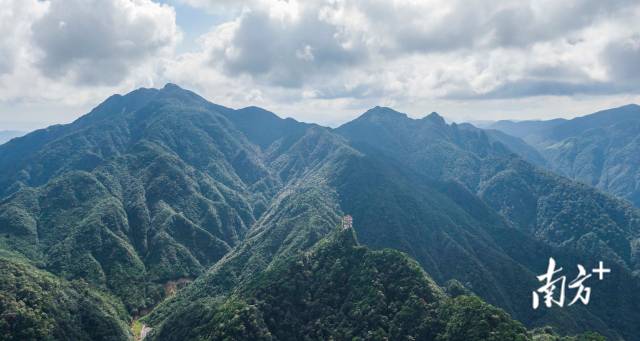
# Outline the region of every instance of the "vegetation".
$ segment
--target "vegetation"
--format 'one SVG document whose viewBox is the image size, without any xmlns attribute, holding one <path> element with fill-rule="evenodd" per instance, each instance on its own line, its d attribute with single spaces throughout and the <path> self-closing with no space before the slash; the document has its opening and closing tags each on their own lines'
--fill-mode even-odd
<svg viewBox="0 0 640 341">
<path fill-rule="evenodd" d="M 636 156 L 640 150 L 638 136 L 640 132 L 640 105 L 628 105 L 622 107 L 606 110 L 570 120 L 561 120 L 530 122 L 516 122 L 504 121 L 496 123 L 494 127 L 514 136 L 522 138 L 538 149 L 539 153 L 546 159 L 545 165 L 553 171 L 631 201 L 636 207 L 640 207 L 640 195 L 638 175 L 640 171 L 640 164 Z M 519 153 L 524 149 L 514 150 Z M 535 125 L 537 129 L 529 129 Z"/>
<path fill-rule="evenodd" d="M 60 309 L 72 309 L 81 297 L 93 298 L 95 305 L 83 304 L 115 326 L 112 333 L 97 336 L 82 323 L 75 324 L 79 338 L 127 339 L 132 318 L 151 312 L 143 318 L 157 339 L 198 339 L 251 338 L 299 339 L 303 334 L 313 339 L 435 337 L 443 340 L 557 337 L 554 333 L 527 331 L 514 318 L 533 328 L 551 325 L 562 335 L 594 330 L 614 340 L 639 336 L 640 280 L 632 273 L 639 270 L 639 212 L 618 200 L 541 170 L 518 158 L 498 138 L 468 126 L 447 125 L 436 113 L 417 121 L 386 108 L 376 108 L 337 130 L 282 119 L 257 107 L 234 110 L 218 106 L 172 84 L 162 89 L 140 89 L 124 96 L 114 96 L 72 124 L 50 127 L 0 145 L 0 249 L 21 259 L 22 272 L 60 284 L 58 291 L 35 287 L 35 294 L 16 301 L 16 292 L 8 289 L 9 302 L 41 307 L 39 296 L 54 298 L 78 297 L 68 305 L 59 304 Z M 538 286 L 535 276 L 543 271 L 550 254 L 567 267 L 605 260 L 615 278 L 595 284 L 590 306 L 533 311 L 530 307 L 530 292 Z M 396 251 L 371 251 L 344 237 L 325 240 L 345 213 L 353 215 L 359 240 L 371 250 L 395 249 L 407 253 L 416 263 Z M 40 335 L 66 339 L 50 332 L 68 321 L 63 310 L 50 315 L 46 307 L 32 318 Z M 169 298 L 164 287 L 187 279 L 194 281 Z M 446 285 L 449 298 L 435 284 Z"/>
<path fill-rule="evenodd" d="M 1 146 L 0 163 L 8 164 L 0 177 L 6 181 L 22 178 L 6 188 L 14 191 L 0 206 L 0 244 L 35 261 L 42 261 L 48 270 L 68 279 L 81 278 L 96 286 L 112 292 L 122 299 L 132 315 L 162 300 L 162 284 L 174 279 L 197 276 L 227 253 L 244 235 L 271 194 L 269 180 L 254 191 L 239 176 L 253 170 L 260 173 L 259 165 L 250 164 L 251 156 L 244 161 L 238 160 L 238 150 L 250 153 L 251 148 L 238 132 L 226 127 L 229 123 L 224 117 L 202 110 L 208 103 L 170 87 L 162 90 L 140 90 L 123 97 L 113 97 L 71 125 L 53 128 L 54 133 L 40 131 Z M 235 172 L 233 161 L 241 162 L 242 172 Z M 38 135 L 52 135 L 46 143 Z M 139 108 L 134 113 L 125 110 Z"/>
<path fill-rule="evenodd" d="M 525 328 L 502 311 L 486 304 L 476 297 L 461 296 L 455 299 L 448 298 L 441 290 L 420 268 L 418 264 L 396 251 L 370 251 L 356 243 L 352 230 L 341 230 L 322 240 L 309 251 L 278 264 L 237 289 L 235 293 L 218 304 L 205 305 L 206 316 L 202 315 L 202 304 L 196 304 L 179 317 L 180 324 L 165 324 L 161 330 L 151 336 L 161 340 L 185 339 L 230 340 L 248 339 L 255 340 L 366 340 L 410 340 L 414 339 L 427 340 L 526 340 L 528 336 Z"/>
<path fill-rule="evenodd" d="M 575 333 L 585 329 L 597 330 L 613 339 L 621 337 L 632 338 L 640 332 L 635 326 L 621 322 L 627 319 L 640 320 L 639 312 L 629 304 L 609 306 L 605 297 L 619 297 L 621 302 L 640 302 L 638 292 L 638 244 L 640 233 L 640 212 L 623 202 L 584 186 L 544 171 L 520 159 L 502 144 L 494 141 L 483 131 L 466 126 L 448 125 L 434 113 L 417 121 L 387 108 L 374 108 L 359 118 L 339 128 L 338 132 L 368 156 L 351 162 L 344 177 L 334 178 L 342 209 L 353 214 L 361 241 L 376 248 L 389 247 L 404 251 L 413 257 L 440 283 L 457 278 L 482 298 L 504 309 L 528 325 L 539 326 L 550 324 L 563 332 Z M 596 282 L 601 299 L 596 297 L 586 309 L 534 311 L 530 308 L 530 292 L 539 286 L 534 276 L 543 272 L 550 254 L 571 267 L 580 264 L 596 265 L 601 259 L 615 268 L 616 286 Z"/>
<path fill-rule="evenodd" d="M 128 340 L 130 336 L 128 325 L 124 321 L 129 319 L 123 306 L 112 296 L 94 289 L 82 280 L 69 282 L 60 279 L 49 273 L 35 268 L 24 261 L 16 259 L 16 255 L 3 254 L 0 259 L 0 340 Z"/>
</svg>

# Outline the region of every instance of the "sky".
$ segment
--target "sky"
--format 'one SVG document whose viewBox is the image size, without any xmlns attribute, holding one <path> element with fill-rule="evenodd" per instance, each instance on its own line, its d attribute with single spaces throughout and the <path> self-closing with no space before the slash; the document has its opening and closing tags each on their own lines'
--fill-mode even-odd
<svg viewBox="0 0 640 341">
<path fill-rule="evenodd" d="M 194 91 L 213 102 L 235 108 L 255 105 L 298 120 L 333 126 L 349 121 L 375 105 L 389 106 L 418 118 L 435 110 L 451 121 L 567 118 L 640 101 L 640 1 L 631 0 L 313 0 L 0 0 L 0 130 L 31 130 L 74 120 L 116 92 L 123 94 L 140 87 L 160 87 L 169 82 Z"/>
</svg>

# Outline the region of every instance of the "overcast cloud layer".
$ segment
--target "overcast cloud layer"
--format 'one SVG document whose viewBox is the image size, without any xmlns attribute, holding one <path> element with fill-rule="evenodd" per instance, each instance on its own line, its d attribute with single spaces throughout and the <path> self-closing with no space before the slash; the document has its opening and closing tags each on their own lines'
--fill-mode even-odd
<svg viewBox="0 0 640 341">
<path fill-rule="evenodd" d="M 160 86 L 169 81 L 195 90 L 214 102 L 230 106 L 258 105 L 303 120 L 336 126 L 374 105 L 390 105 L 416 116 L 436 110 L 455 120 L 482 120 L 504 118 L 544 118 L 582 114 L 609 107 L 637 101 L 640 90 L 640 2 L 633 0 L 506 0 L 502 1 L 464 0 L 288 0 L 165 0 L 161 3 L 148 0 L 0 0 L 0 129 L 28 129 L 75 118 L 114 92 L 126 92 L 141 86 Z M 213 19 L 188 51 L 177 48 L 185 35 L 179 22 L 188 22 L 189 17 L 178 17 L 186 7 L 207 12 Z"/>
</svg>

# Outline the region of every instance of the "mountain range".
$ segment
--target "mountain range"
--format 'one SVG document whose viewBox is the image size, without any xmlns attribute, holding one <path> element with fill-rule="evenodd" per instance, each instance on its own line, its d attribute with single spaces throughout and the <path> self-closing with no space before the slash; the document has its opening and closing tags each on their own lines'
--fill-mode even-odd
<svg viewBox="0 0 640 341">
<path fill-rule="evenodd" d="M 562 335 L 584 333 L 581 339 L 600 339 L 592 330 L 612 340 L 638 340 L 640 326 L 640 211 L 625 201 L 542 168 L 550 159 L 500 126 L 486 132 L 467 124 L 448 124 L 436 112 L 417 120 L 386 107 L 377 107 L 336 129 L 284 119 L 255 106 L 236 110 L 217 105 L 175 85 L 167 84 L 163 89 L 139 89 L 125 95 L 114 95 L 73 123 L 39 130 L 0 145 L 0 304 L 3 308 L 0 330 L 11 339 L 33 338 L 126 340 L 135 336 L 128 324 L 150 328 L 145 340 L 323 339 L 556 340 Z M 577 263 L 594 268 L 602 260 L 612 271 L 606 280 L 589 282 L 594 295 L 588 305 L 532 310 L 531 293 L 541 285 L 535 277 L 544 272 L 550 256 L 572 273 Z M 354 216 L 353 229 L 339 230 L 340 218 L 346 214 Z M 103 322 L 89 328 L 94 318 Z"/>
<path fill-rule="evenodd" d="M 535 148 L 545 161 L 540 164 L 557 173 L 598 188 L 607 192 L 631 201 L 636 207 L 640 206 L 640 106 L 633 104 L 601 111 L 569 120 L 559 119 L 544 121 L 498 121 L 489 127 L 522 139 Z"/>
</svg>

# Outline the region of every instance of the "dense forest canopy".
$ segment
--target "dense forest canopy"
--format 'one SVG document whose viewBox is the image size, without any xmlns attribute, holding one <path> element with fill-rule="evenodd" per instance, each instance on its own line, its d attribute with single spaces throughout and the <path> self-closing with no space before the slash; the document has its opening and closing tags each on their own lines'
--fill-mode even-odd
<svg viewBox="0 0 640 341">
<path fill-rule="evenodd" d="M 170 84 L 161 89 L 140 89 L 123 96 L 114 95 L 74 123 L 39 130 L 0 145 L 0 245 L 1 251 L 0 330 L 6 339 L 36 338 L 125 340 L 134 337 L 129 324 L 151 328 L 148 339 L 184 339 L 342 339 L 547 340 L 594 331 L 612 339 L 638 340 L 640 324 L 640 212 L 625 202 L 542 169 L 517 156 L 509 146 L 510 138 L 464 125 L 448 124 L 436 113 L 417 121 L 388 108 L 377 107 L 337 129 L 296 122 L 255 107 L 235 110 L 210 103 L 194 93 Z M 593 284 L 593 298 L 589 306 L 532 310 L 531 295 L 550 255 L 567 266 L 604 260 L 612 269 L 611 279 Z M 354 216 L 353 230 L 335 232 L 345 213 Z M 597 334 L 583 334 L 577 339 L 598 339 Z"/>
</svg>

